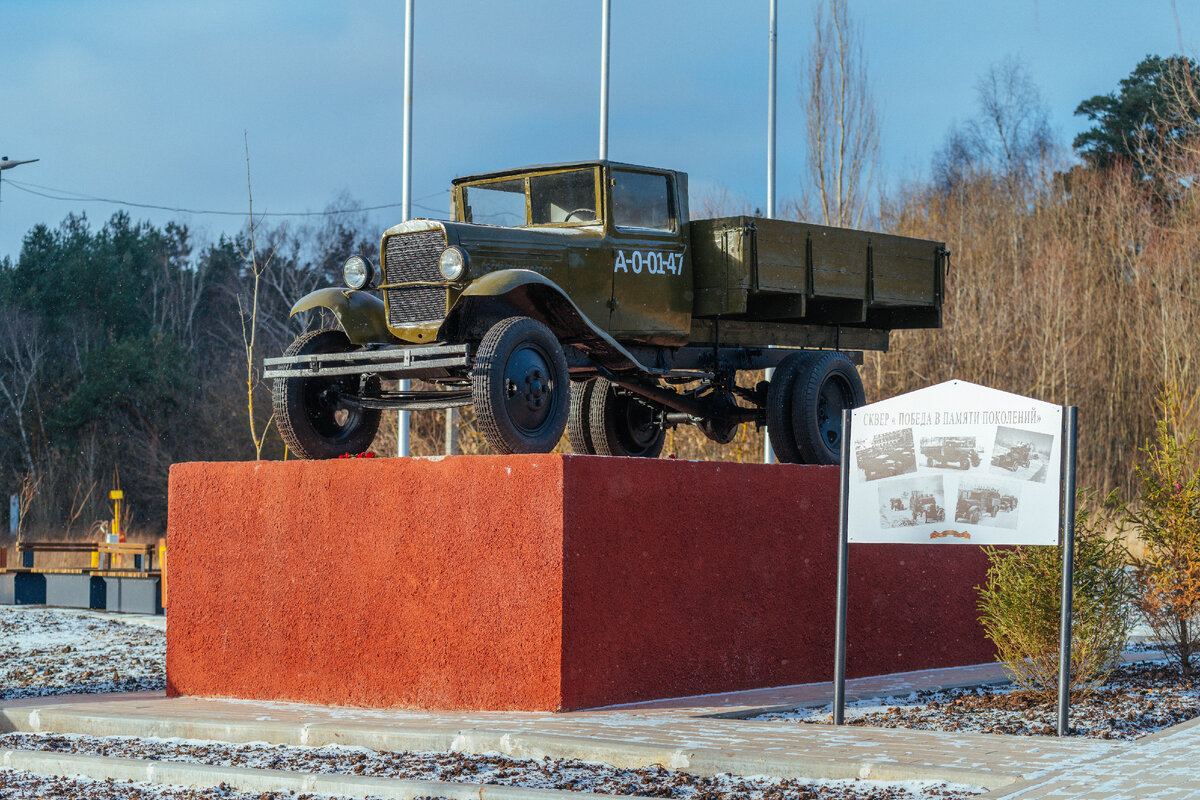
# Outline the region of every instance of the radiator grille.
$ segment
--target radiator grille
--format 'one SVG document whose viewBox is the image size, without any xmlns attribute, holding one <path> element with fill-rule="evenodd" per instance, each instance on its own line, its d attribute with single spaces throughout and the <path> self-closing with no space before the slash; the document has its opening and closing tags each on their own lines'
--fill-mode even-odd
<svg viewBox="0 0 1200 800">
<path fill-rule="evenodd" d="M 386 241 L 384 258 L 385 282 L 390 284 L 414 281 L 445 281 L 438 268 L 439 258 L 445 247 L 445 238 L 441 230 L 392 235 Z M 447 289 L 439 287 L 419 287 L 384 290 L 390 325 L 396 326 L 418 322 L 429 322 L 442 320 L 446 313 Z"/>
</svg>

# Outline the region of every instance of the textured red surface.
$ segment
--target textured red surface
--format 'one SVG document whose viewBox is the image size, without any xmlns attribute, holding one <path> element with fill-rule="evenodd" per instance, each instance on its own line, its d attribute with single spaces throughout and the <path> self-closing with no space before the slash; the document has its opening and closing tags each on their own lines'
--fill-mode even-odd
<svg viewBox="0 0 1200 800">
<path fill-rule="evenodd" d="M 169 693 L 357 705 L 468 709 L 551 710 L 830 679 L 832 671 L 837 489 L 837 468 L 547 456 L 180 464 L 171 469 L 169 536 L 172 590 L 167 660 Z M 849 677 L 985 661 L 994 654 L 976 622 L 974 586 L 982 582 L 987 559 L 972 546 L 855 545 L 850 548 Z"/>
</svg>

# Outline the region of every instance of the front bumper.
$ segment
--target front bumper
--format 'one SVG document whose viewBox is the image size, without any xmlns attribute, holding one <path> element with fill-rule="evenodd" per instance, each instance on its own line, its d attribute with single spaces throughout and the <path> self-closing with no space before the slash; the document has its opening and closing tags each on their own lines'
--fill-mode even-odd
<svg viewBox="0 0 1200 800">
<path fill-rule="evenodd" d="M 263 360 L 263 378 L 294 378 L 325 377 L 370 374 L 385 378 L 409 379 L 464 377 L 471 363 L 470 347 L 466 344 L 433 344 L 412 346 L 387 346 L 344 353 L 329 353 L 269 358 Z"/>
</svg>

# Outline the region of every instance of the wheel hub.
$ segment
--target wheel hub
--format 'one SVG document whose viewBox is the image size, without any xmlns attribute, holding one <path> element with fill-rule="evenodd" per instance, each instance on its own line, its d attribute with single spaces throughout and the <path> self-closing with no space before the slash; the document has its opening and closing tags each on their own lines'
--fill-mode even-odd
<svg viewBox="0 0 1200 800">
<path fill-rule="evenodd" d="M 540 409 L 548 393 L 548 386 L 542 371 L 534 367 L 525 377 L 525 398 L 527 407 L 533 410 Z"/>
<path fill-rule="evenodd" d="M 850 395 L 848 389 L 835 380 L 829 380 L 820 389 L 817 412 L 819 429 L 822 437 L 830 448 L 835 449 L 839 447 L 842 429 L 842 411 L 851 406 Z"/>
<path fill-rule="evenodd" d="M 550 381 L 550 368 L 545 356 L 532 345 L 515 351 L 506 364 L 504 377 L 505 403 L 509 416 L 518 427 L 528 431 L 536 431 L 548 419 L 553 409 L 555 388 Z"/>
</svg>

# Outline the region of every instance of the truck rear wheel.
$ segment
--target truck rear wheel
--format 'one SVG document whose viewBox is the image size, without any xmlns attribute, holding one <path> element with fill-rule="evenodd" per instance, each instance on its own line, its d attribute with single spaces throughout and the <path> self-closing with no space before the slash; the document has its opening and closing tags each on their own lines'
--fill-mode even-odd
<svg viewBox="0 0 1200 800">
<path fill-rule="evenodd" d="M 570 401 L 569 376 L 567 364 L 558 340 L 545 324 L 527 317 L 510 317 L 495 324 L 484 337 L 476 354 L 471 373 L 472 393 L 478 428 L 492 451 L 498 454 L 549 453 L 562 437 L 567 423 Z"/>
<path fill-rule="evenodd" d="M 665 441 L 665 428 L 661 412 L 627 393 L 619 391 L 615 385 L 606 379 L 596 378 L 590 394 L 589 410 L 587 414 L 593 451 L 599 455 L 656 458 L 661 454 Z"/>
<path fill-rule="evenodd" d="M 793 418 L 794 394 L 796 378 L 813 354 L 807 353 L 793 353 L 786 356 L 776 368 L 768 387 L 767 398 L 767 434 L 773 451 L 778 461 L 785 463 L 804 463 L 793 432 Z"/>
<path fill-rule="evenodd" d="M 591 437 L 590 422 L 590 404 L 595 383 L 594 379 L 580 382 L 572 382 L 570 397 L 570 409 L 568 418 L 567 437 L 574 453 L 594 455 L 596 451 Z"/>
<path fill-rule="evenodd" d="M 847 356 L 840 352 L 814 353 L 804 361 L 795 381 L 791 395 L 793 401 L 792 426 L 796 446 L 803 463 L 829 465 L 840 464 L 842 431 L 842 410 L 865 404 L 865 395 L 861 379 L 854 365 Z"/>
<path fill-rule="evenodd" d="M 381 411 L 365 408 L 346 399 L 346 395 L 357 395 L 359 377 L 351 375 L 334 377 L 274 378 L 272 397 L 276 424 L 282 438 L 291 453 L 303 459 L 324 459 L 363 452 L 369 448 L 378 430 Z M 357 349 L 342 330 L 319 330 L 301 334 L 285 351 L 284 356 L 291 356 L 349 352 Z"/>
</svg>

